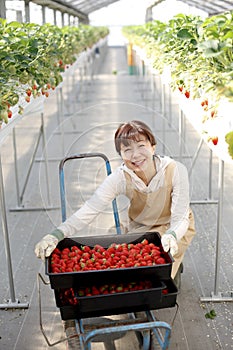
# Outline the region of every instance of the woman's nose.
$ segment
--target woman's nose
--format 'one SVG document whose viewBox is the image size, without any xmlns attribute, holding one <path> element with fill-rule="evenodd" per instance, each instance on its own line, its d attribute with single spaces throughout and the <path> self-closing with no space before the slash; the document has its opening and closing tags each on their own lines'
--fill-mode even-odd
<svg viewBox="0 0 233 350">
<path fill-rule="evenodd" d="M 138 149 L 136 148 L 138 147 L 133 147 L 132 149 L 131 158 L 134 159 L 138 157 L 139 153 Z"/>
</svg>

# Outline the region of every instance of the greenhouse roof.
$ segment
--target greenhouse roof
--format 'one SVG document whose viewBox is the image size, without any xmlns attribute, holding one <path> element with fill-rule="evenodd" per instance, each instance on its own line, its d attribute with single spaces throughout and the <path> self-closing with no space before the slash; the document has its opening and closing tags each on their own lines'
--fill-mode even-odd
<svg viewBox="0 0 233 350">
<path fill-rule="evenodd" d="M 76 8 L 82 12 L 86 14 L 90 14 L 90 13 L 100 9 L 113 3 L 118 1 L 120 0 L 64 0 L 64 2 Z"/>
<path fill-rule="evenodd" d="M 68 7 L 77 11 L 84 15 L 88 15 L 93 12 L 111 4 L 120 0 L 31 0 L 34 2 L 43 5 L 49 6 L 49 7 L 53 6 L 53 8 L 58 8 L 62 6 Z M 233 0 L 179 0 L 182 2 L 187 4 L 187 5 L 195 7 L 206 12 L 210 15 L 212 15 L 223 12 L 233 10 Z M 155 6 L 165 0 L 150 0 L 152 1 L 148 1 L 148 6 Z"/>
<path fill-rule="evenodd" d="M 228 11 L 232 11 L 233 9 L 233 1 L 231 0 L 178 0 L 188 5 L 204 11 L 208 13 L 209 15 L 213 15 L 221 13 Z M 165 0 L 155 0 L 153 4 L 153 6 L 155 6 L 160 3 L 164 1 Z"/>
<path fill-rule="evenodd" d="M 25 3 L 30 4 L 28 3 L 32 2 L 39 5 L 48 7 L 52 9 L 62 11 L 78 17 L 85 22 L 88 22 L 88 16 L 93 12 L 107 6 L 119 1 L 121 0 L 25 0 Z M 233 11 L 233 0 L 178 0 L 188 5 L 204 11 L 210 16 L 228 11 Z M 150 8 L 154 7 L 165 0 L 141 0 Z"/>
<path fill-rule="evenodd" d="M 82 18 L 82 16 L 88 16 L 90 13 L 100 9 L 113 3 L 120 0 L 31 0 L 31 2 L 33 2 L 39 5 L 47 6 L 53 9 L 63 11 L 67 10 L 66 11 L 80 14 Z"/>
</svg>

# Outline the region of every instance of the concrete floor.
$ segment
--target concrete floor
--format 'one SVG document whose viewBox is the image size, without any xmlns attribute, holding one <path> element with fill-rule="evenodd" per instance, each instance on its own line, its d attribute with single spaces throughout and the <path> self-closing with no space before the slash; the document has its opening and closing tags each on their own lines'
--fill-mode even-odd
<svg viewBox="0 0 233 350">
<path fill-rule="evenodd" d="M 119 164 L 119 158 L 116 154 L 113 143 L 114 131 L 120 122 L 135 119 L 142 119 L 151 126 L 157 137 L 159 154 L 165 153 L 179 159 L 179 110 L 175 95 L 166 93 L 165 111 L 161 111 L 161 92 L 159 82 L 155 79 L 156 89 L 152 91 L 150 76 L 128 75 L 127 59 L 125 47 L 107 47 L 94 62 L 93 71 L 87 66 L 83 76 L 80 70 L 75 70 L 75 79 L 65 77 L 62 88 L 63 104 L 59 103 L 60 89 L 45 100 L 44 109 L 45 140 L 47 153 L 44 152 L 41 139 L 23 197 L 22 202 L 18 202 L 16 191 L 13 139 L 12 131 L 1 145 L 5 195 L 15 297 L 19 306 L 28 303 L 29 308 L 0 308 L 0 350 L 40 350 L 49 348 L 40 330 L 37 277 L 39 271 L 47 281 L 44 271 L 44 264 L 34 256 L 34 247 L 41 237 L 48 233 L 61 222 L 58 171 L 59 160 L 67 155 L 88 152 L 101 152 L 106 154 L 110 160 L 113 168 Z M 182 279 L 182 287 L 177 299 L 179 307 L 174 323 L 175 307 L 155 311 L 156 318 L 172 325 L 170 349 L 195 350 L 233 349 L 233 302 L 203 302 L 201 298 L 210 297 L 215 287 L 215 268 L 217 221 L 217 204 L 192 204 L 196 222 L 197 235 L 185 257 Z M 231 297 L 233 288 L 233 262 L 232 258 L 233 246 L 232 234 L 233 218 L 232 164 L 225 164 L 223 203 L 220 249 L 221 253 L 218 294 Z M 67 215 L 69 215 L 85 201 L 105 175 L 104 166 L 97 162 L 81 161 L 72 163 L 66 169 L 67 193 Z M 27 115 L 16 125 L 15 130 L 17 146 L 17 165 L 20 189 L 22 191 L 41 122 L 41 112 L 35 112 Z M 58 307 L 56 308 L 54 294 L 50 287 L 41 283 L 42 312 L 44 329 L 51 344 L 66 336 Z M 204 144 L 190 176 L 191 192 L 191 201 L 202 201 L 209 198 L 209 149 Z M 12 292 L 9 282 L 3 234 L 0 229 L 1 246 L 0 251 L 0 261 L 1 267 L 0 304 L 7 304 Z M 189 169 L 200 137 L 186 120 L 186 137 L 182 160 Z M 114 224 L 111 210 L 107 211 L 81 234 L 105 234 L 109 227 Z M 137 350 L 139 346 L 135 335 L 128 335 L 114 342 L 117 350 Z M 213 155 L 212 198 L 218 199 L 218 159 Z M 78 348 L 77 341 L 68 345 L 66 340 L 52 347 L 59 350 Z M 217 314 L 214 320 L 207 319 L 204 315 L 213 308 Z M 46 186 L 46 154 L 48 159 L 49 192 Z M 93 349 L 104 349 L 103 343 L 93 343 Z M 119 211 L 124 207 L 124 199 L 119 199 Z M 67 333 L 73 333 L 71 327 Z"/>
</svg>

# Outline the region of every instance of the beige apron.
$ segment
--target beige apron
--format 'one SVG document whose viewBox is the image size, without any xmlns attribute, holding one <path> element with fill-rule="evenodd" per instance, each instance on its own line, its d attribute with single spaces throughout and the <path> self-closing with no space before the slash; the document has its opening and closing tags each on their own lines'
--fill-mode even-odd
<svg viewBox="0 0 233 350">
<path fill-rule="evenodd" d="M 130 205 L 128 211 L 130 222 L 128 232 L 141 232 L 156 231 L 163 235 L 170 226 L 171 208 L 172 181 L 175 164 L 176 163 L 172 162 L 165 168 L 165 177 L 163 186 L 153 193 L 142 193 L 135 189 L 132 184 L 132 180 L 129 174 L 125 171 L 126 183 L 126 194 L 130 201 Z M 171 276 L 174 278 L 183 259 L 185 252 L 192 240 L 195 234 L 194 219 L 192 212 L 190 208 L 189 217 L 190 222 L 189 227 L 186 233 L 178 243 L 178 252 L 174 257 L 174 263 L 173 263 Z"/>
</svg>

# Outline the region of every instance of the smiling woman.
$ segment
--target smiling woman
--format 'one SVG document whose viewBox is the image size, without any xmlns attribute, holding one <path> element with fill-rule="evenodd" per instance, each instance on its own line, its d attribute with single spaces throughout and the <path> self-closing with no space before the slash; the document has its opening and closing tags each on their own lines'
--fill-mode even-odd
<svg viewBox="0 0 233 350">
<path fill-rule="evenodd" d="M 186 250 L 195 234 L 193 214 L 189 206 L 189 185 L 187 171 L 184 165 L 168 157 L 161 157 L 155 154 L 156 141 L 151 129 L 144 123 L 139 120 L 120 124 L 115 133 L 115 142 L 116 150 L 124 162 L 113 173 L 109 175 L 97 189 L 90 199 L 86 201 L 84 205 L 51 233 L 47 235 L 36 245 L 35 252 L 38 257 L 43 259 L 51 254 L 57 245 L 63 238 L 73 236 L 94 220 L 118 195 L 125 195 L 130 201 L 128 209 L 128 222 L 124 224 L 123 229 L 125 233 L 148 232 L 159 232 L 162 237 L 161 241 L 164 251 L 169 251 L 175 257 L 172 269 L 172 277 L 175 278 L 178 272 Z"/>
<path fill-rule="evenodd" d="M 150 129 L 143 123 L 139 121 L 133 121 L 130 123 L 122 124 L 116 132 L 115 137 L 115 146 L 117 151 L 121 156 L 126 166 L 131 169 L 147 186 L 156 173 L 156 169 L 154 159 L 155 148 L 156 142 L 155 138 Z"/>
</svg>

